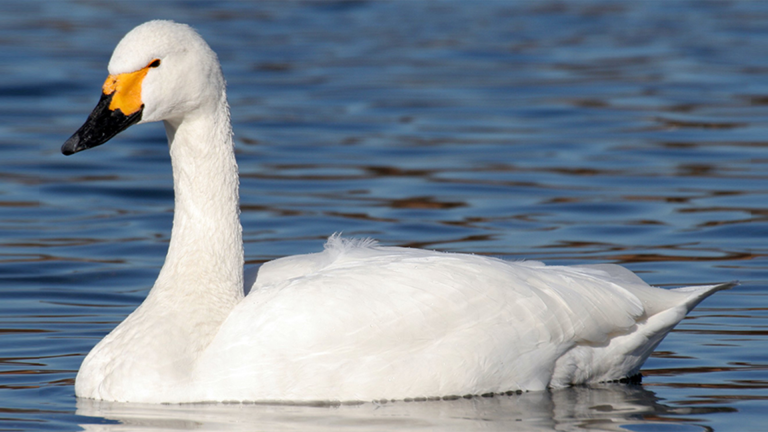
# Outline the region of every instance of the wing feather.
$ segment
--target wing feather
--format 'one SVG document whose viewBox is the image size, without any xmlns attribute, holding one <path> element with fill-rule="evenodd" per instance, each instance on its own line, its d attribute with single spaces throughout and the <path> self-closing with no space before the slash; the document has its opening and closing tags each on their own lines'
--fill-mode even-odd
<svg viewBox="0 0 768 432">
<path fill-rule="evenodd" d="M 482 392 L 515 389 L 543 389 L 548 385 L 557 359 L 578 344 L 604 345 L 613 336 L 629 332 L 645 313 L 643 302 L 630 290 L 617 284 L 628 278 L 610 269 L 547 266 L 534 262 L 508 262 L 492 258 L 401 248 L 381 247 L 372 242 L 335 243 L 321 253 L 284 258 L 263 265 L 249 295 L 233 311 L 200 361 L 200 380 L 216 381 L 212 389 L 226 388 L 229 396 L 239 395 L 244 399 L 294 398 L 299 399 L 355 399 L 380 394 L 390 398 L 458 394 L 473 389 Z M 214 393 L 203 399 L 218 399 Z"/>
</svg>

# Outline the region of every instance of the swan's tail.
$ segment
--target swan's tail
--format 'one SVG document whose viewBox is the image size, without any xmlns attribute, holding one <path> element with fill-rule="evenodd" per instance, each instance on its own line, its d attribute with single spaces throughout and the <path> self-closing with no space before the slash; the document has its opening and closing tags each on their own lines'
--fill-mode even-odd
<svg viewBox="0 0 768 432">
<path fill-rule="evenodd" d="M 637 323 L 635 330 L 627 334 L 614 337 L 606 346 L 578 345 L 557 360 L 550 386 L 558 387 L 581 383 L 614 381 L 637 375 L 642 365 L 671 329 L 676 325 L 699 303 L 716 292 L 734 287 L 738 281 L 715 285 L 684 287 L 668 291 L 684 295 L 677 304 L 671 305 L 649 316 L 644 320 Z M 656 304 L 653 309 L 659 309 L 660 305 Z"/>
<path fill-rule="evenodd" d="M 687 312 L 689 312 L 695 308 L 699 303 L 711 295 L 718 291 L 727 290 L 739 285 L 739 281 L 734 281 L 716 285 L 698 286 L 692 286 L 673 289 L 670 291 L 688 294 L 688 297 L 684 304 L 687 308 Z"/>
</svg>

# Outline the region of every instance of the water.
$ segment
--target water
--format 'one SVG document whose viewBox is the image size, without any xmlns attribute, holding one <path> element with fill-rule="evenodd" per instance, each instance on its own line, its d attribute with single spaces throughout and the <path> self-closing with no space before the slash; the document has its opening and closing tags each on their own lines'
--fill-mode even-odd
<svg viewBox="0 0 768 432">
<path fill-rule="evenodd" d="M 168 2 L 18 1 L 0 4 L 0 147 L 0 299 L 0 430 L 162 430 L 169 429 L 384 430 L 455 429 L 689 431 L 758 431 L 768 420 L 768 60 L 768 3 L 764 2 L 277 2 Z M 76 401 L 72 382 L 84 354 L 143 300 L 163 261 L 172 219 L 172 183 L 164 134 L 160 124 L 135 126 L 104 146 L 66 159 L 58 149 L 96 103 L 112 49 L 125 31 L 151 18 L 170 18 L 194 25 L 218 53 L 227 79 L 238 150 L 247 261 L 254 264 L 286 255 L 318 251 L 327 235 L 372 236 L 387 244 L 494 255 L 508 259 L 532 258 L 556 264 L 615 262 L 624 264 L 652 284 L 670 286 L 740 280 L 743 285 L 707 300 L 670 334 L 644 366 L 643 386 L 618 384 L 489 398 L 323 407 L 256 405 L 143 406 Z"/>
</svg>

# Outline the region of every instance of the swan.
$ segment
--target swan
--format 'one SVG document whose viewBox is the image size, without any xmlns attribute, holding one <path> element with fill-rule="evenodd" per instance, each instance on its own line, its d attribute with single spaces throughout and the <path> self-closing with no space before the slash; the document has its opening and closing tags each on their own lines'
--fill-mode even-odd
<svg viewBox="0 0 768 432">
<path fill-rule="evenodd" d="M 482 256 L 383 246 L 373 241 L 330 236 L 322 252 L 283 258 L 261 265 L 254 281 L 244 269 L 237 170 L 225 83 L 216 54 L 191 26 L 157 19 L 140 25 L 125 35 L 113 52 L 99 102 L 84 124 L 61 147 L 65 156 L 101 145 L 134 123 L 164 122 L 172 164 L 175 197 L 172 233 L 166 259 L 150 292 L 140 306 L 95 346 L 85 358 L 75 379 L 76 397 L 120 402 L 173 403 L 220 401 L 362 401 L 454 396 L 539 390 L 632 377 L 667 333 L 696 305 L 714 292 L 732 287 L 735 283 L 672 289 L 653 288 L 625 268 L 615 265 L 548 266 L 536 261 L 511 262 Z"/>
</svg>

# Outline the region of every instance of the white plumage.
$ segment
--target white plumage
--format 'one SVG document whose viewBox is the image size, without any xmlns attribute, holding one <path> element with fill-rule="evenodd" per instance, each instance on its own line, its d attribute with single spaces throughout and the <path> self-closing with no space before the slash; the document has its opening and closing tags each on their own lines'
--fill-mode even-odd
<svg viewBox="0 0 768 432">
<path fill-rule="evenodd" d="M 166 21 L 151 21 L 132 30 L 118 45 L 109 64 L 110 78 L 120 83 L 139 71 L 138 89 L 141 100 L 140 122 L 165 121 L 173 165 L 176 210 L 167 259 L 154 286 L 144 303 L 91 351 L 83 363 L 75 382 L 78 397 L 133 402 L 368 400 L 459 395 L 526 390 L 619 379 L 635 374 L 657 344 L 698 302 L 729 284 L 671 290 L 652 288 L 624 268 L 613 265 L 579 266 L 547 266 L 538 262 L 509 262 L 480 256 L 381 246 L 370 240 L 348 240 L 332 235 L 323 252 L 280 259 L 263 265 L 254 283 L 243 286 L 243 253 L 238 211 L 237 172 L 223 78 L 215 54 L 190 27 Z M 101 127 L 95 114 L 62 148 L 68 154 L 99 145 L 110 138 L 94 138 L 82 130 Z M 128 105 L 105 85 L 105 96 L 119 101 L 108 107 L 114 113 Z"/>
</svg>

